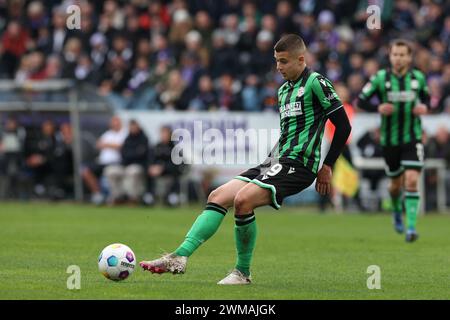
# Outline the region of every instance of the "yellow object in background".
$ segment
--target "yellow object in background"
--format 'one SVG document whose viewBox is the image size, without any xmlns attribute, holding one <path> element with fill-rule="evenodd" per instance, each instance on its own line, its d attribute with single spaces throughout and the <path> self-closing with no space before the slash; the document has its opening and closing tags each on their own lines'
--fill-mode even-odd
<svg viewBox="0 0 450 320">
<path fill-rule="evenodd" d="M 333 176 L 332 180 L 332 184 L 335 189 L 342 194 L 348 197 L 353 197 L 358 190 L 359 186 L 359 176 L 357 171 L 344 157 L 340 156 L 336 162 L 334 168 Z"/>
</svg>

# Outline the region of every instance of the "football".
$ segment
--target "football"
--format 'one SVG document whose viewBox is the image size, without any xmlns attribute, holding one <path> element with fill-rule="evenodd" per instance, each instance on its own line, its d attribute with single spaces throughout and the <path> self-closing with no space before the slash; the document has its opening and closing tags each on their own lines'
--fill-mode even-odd
<svg viewBox="0 0 450 320">
<path fill-rule="evenodd" d="M 136 262 L 136 258 L 134 253 L 128 246 L 119 243 L 115 243 L 108 246 L 104 248 L 100 254 L 98 259 L 98 263 L 99 271 L 108 279 L 115 281 L 119 281 L 124 280 L 130 276 L 133 272 L 135 268 Z"/>
</svg>

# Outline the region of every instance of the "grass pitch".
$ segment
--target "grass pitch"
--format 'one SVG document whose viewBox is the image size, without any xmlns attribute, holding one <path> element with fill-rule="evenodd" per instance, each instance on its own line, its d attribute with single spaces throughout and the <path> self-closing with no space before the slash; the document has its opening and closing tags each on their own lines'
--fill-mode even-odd
<svg viewBox="0 0 450 320">
<path fill-rule="evenodd" d="M 170 274 L 153 275 L 138 268 L 130 278 L 122 282 L 109 281 L 97 271 L 97 256 L 106 245 L 117 242 L 125 243 L 133 249 L 138 261 L 157 257 L 164 251 L 171 251 L 176 248 L 201 210 L 200 206 L 176 209 L 158 208 L 98 208 L 86 205 L 37 203 L 0 203 L 0 277 L 0 299 L 261 299 L 450 299 L 450 214 L 420 216 L 418 222 L 420 238 L 416 243 L 405 243 L 403 235 L 398 235 L 393 231 L 390 216 L 385 214 L 319 214 L 312 209 L 285 207 L 278 212 L 268 208 L 257 209 L 258 236 L 252 270 L 254 283 L 250 286 L 224 287 L 216 285 L 234 265 L 235 255 L 232 212 L 227 215 L 219 231 L 190 258 L 186 274 L 174 276 Z M 78 265 L 81 269 L 81 290 L 68 290 L 66 284 L 68 277 L 66 270 L 69 265 Z M 381 290 L 367 289 L 367 267 L 375 264 L 381 268 Z"/>
</svg>

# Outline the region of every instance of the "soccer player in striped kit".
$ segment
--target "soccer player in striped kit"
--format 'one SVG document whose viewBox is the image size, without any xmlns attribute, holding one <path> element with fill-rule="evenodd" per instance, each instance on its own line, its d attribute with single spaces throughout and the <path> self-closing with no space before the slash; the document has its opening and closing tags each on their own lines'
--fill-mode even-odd
<svg viewBox="0 0 450 320">
<path fill-rule="evenodd" d="M 389 51 L 390 68 L 383 69 L 377 72 L 363 88 L 358 98 L 358 106 L 362 109 L 369 111 L 376 111 L 381 114 L 381 143 L 383 150 L 383 155 L 387 166 L 386 173 L 391 179 L 389 191 L 391 196 L 393 207 L 393 220 L 395 229 L 399 234 L 404 232 L 402 217 L 403 207 L 406 211 L 407 223 L 406 242 L 413 242 L 419 238 L 416 229 L 416 224 L 420 198 L 418 190 L 418 183 L 424 160 L 424 148 L 422 142 L 422 129 L 420 116 L 428 113 L 429 95 L 425 75 L 418 70 L 411 68 L 413 54 L 411 45 L 408 41 L 399 39 L 392 42 Z M 374 96 L 378 97 L 379 104 L 375 104 L 371 101 Z"/>
<path fill-rule="evenodd" d="M 297 193 L 310 186 L 317 177 L 316 190 L 323 195 L 330 192 L 333 165 L 344 147 L 351 130 L 350 124 L 341 102 L 329 80 L 308 68 L 305 62 L 306 46 L 298 35 L 290 34 L 282 37 L 275 45 L 274 52 L 277 68 L 286 81 L 278 90 L 278 99 L 281 131 L 279 141 L 263 164 L 248 170 L 211 192 L 205 209 L 198 217 L 187 234 L 183 243 L 172 253 L 152 261 L 141 261 L 141 267 L 154 273 L 184 273 L 188 257 L 204 242 L 210 238 L 218 229 L 229 208 L 235 207 L 235 235 L 237 258 L 234 270 L 217 284 L 224 285 L 238 285 L 251 283 L 250 267 L 256 240 L 257 229 L 254 209 L 262 206 L 269 205 L 276 209 L 280 208 L 284 198 Z M 329 118 L 336 128 L 330 148 L 321 167 L 321 145 L 325 124 Z"/>
</svg>

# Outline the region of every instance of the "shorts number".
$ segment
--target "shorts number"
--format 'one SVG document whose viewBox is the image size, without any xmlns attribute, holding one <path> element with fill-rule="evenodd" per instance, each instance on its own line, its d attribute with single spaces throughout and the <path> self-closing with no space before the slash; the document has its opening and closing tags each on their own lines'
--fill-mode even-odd
<svg viewBox="0 0 450 320">
<path fill-rule="evenodd" d="M 417 156 L 419 161 L 422 162 L 424 161 L 424 149 L 423 144 L 419 143 L 416 144 Z"/>
<path fill-rule="evenodd" d="M 280 172 L 282 168 L 282 165 L 278 163 L 278 164 L 273 165 L 270 169 L 266 174 L 269 176 L 274 176 Z"/>
</svg>

